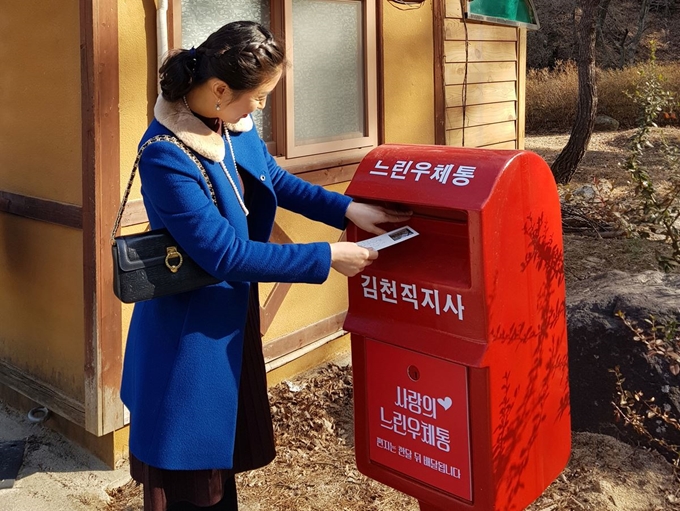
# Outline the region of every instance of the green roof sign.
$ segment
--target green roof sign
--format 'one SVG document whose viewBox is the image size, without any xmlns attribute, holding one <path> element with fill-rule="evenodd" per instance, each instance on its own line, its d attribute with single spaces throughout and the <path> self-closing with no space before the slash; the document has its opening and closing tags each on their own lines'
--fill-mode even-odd
<svg viewBox="0 0 680 511">
<path fill-rule="evenodd" d="M 496 24 L 518 26 L 529 29 L 535 30 L 539 29 L 539 21 L 532 0 L 465 0 L 465 14 L 467 18 Z"/>
</svg>

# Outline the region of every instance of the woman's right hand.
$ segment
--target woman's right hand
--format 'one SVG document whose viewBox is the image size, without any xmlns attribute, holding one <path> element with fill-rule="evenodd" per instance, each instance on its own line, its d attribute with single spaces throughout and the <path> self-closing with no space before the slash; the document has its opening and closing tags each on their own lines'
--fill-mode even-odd
<svg viewBox="0 0 680 511">
<path fill-rule="evenodd" d="M 352 242 L 338 242 L 330 244 L 331 250 L 331 267 L 346 276 L 351 277 L 361 272 L 379 256 L 377 250 L 363 248 Z"/>
</svg>

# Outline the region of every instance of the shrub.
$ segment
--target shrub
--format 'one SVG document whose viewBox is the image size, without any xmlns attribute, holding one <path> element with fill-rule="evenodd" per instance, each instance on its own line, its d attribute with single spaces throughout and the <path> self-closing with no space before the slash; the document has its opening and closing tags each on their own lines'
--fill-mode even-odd
<svg viewBox="0 0 680 511">
<path fill-rule="evenodd" d="M 680 229 L 677 224 L 680 217 L 680 180 L 678 173 L 680 162 L 680 148 L 661 135 L 661 146 L 665 164 L 671 175 L 667 186 L 663 187 L 652 178 L 647 170 L 647 148 L 654 147 L 650 140 L 652 128 L 658 127 L 656 121 L 671 112 L 677 103 L 674 94 L 667 89 L 667 82 L 655 59 L 653 46 L 651 61 L 640 70 L 640 81 L 637 87 L 625 95 L 638 107 L 637 128 L 629 143 L 629 155 L 623 166 L 629 174 L 635 191 L 636 205 L 635 210 L 627 215 L 629 225 L 634 226 L 633 231 L 642 237 L 660 236 L 673 248 L 670 256 L 657 254 L 657 259 L 662 270 L 668 271 L 680 265 Z"/>
<path fill-rule="evenodd" d="M 615 375 L 618 401 L 612 402 L 616 417 L 623 421 L 624 425 L 633 429 L 642 443 L 656 450 L 672 462 L 676 470 L 676 476 L 680 477 L 680 418 L 676 407 L 657 399 L 653 396 L 646 396 L 640 391 L 631 391 L 625 383 L 626 379 L 618 367 L 609 370 Z M 646 344 L 647 358 L 662 372 L 669 371 L 674 377 L 680 373 L 680 337 L 677 324 L 674 320 L 662 321 L 652 316 L 645 320 L 646 328 L 641 328 L 627 317 L 621 310 L 615 313 L 634 334 L 633 340 Z M 670 394 L 670 385 L 662 385 L 661 390 Z M 660 382 L 665 381 L 659 377 Z"/>
<path fill-rule="evenodd" d="M 528 71 L 526 86 L 526 133 L 570 132 L 575 118 L 578 89 L 578 74 L 576 65 L 572 62 L 559 63 L 553 70 L 541 69 Z M 610 116 L 618 120 L 622 129 L 636 128 L 639 108 L 630 96 L 641 87 L 644 76 L 643 68 L 647 65 L 643 63 L 620 70 L 597 70 L 598 104 L 598 113 Z M 655 69 L 664 79 L 664 86 L 676 98 L 680 97 L 680 64 L 657 64 Z M 660 124 L 675 121 L 670 119 L 659 119 Z"/>
<path fill-rule="evenodd" d="M 576 64 L 572 61 L 558 62 L 553 70 L 545 69 L 529 70 L 526 83 L 526 131 L 530 133 L 545 132 L 569 132 L 575 119 L 578 84 L 578 74 Z"/>
</svg>

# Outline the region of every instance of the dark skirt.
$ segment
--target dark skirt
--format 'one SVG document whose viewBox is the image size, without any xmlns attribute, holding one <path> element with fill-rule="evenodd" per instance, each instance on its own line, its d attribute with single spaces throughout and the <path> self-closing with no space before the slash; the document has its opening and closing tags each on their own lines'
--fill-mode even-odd
<svg viewBox="0 0 680 511">
<path fill-rule="evenodd" d="M 259 307 L 257 284 L 252 284 L 244 339 L 242 371 L 239 392 L 239 396 L 234 454 L 234 465 L 232 469 L 182 470 L 167 470 L 150 466 L 140 461 L 130 452 L 130 466 L 132 478 L 144 486 L 144 511 L 166 511 L 169 507 L 181 502 L 189 503 L 201 507 L 214 506 L 223 499 L 235 498 L 234 474 L 262 467 L 271 462 L 275 456 L 274 434 L 268 398 L 266 375 L 260 330 Z"/>
</svg>

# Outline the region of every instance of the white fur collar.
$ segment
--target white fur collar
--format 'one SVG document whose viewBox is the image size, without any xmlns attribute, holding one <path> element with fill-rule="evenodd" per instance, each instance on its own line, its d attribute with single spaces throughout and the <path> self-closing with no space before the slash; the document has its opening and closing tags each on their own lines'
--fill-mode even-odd
<svg viewBox="0 0 680 511">
<path fill-rule="evenodd" d="M 222 161 L 225 156 L 225 145 L 222 137 L 207 126 L 190 111 L 186 107 L 182 99 L 171 103 L 159 95 L 154 108 L 154 114 L 159 123 L 171 131 L 183 142 L 192 149 L 204 157 L 214 161 Z M 243 132 L 250 131 L 253 127 L 253 119 L 249 116 L 239 120 L 236 124 L 226 124 L 227 129 L 234 132 Z"/>
</svg>

